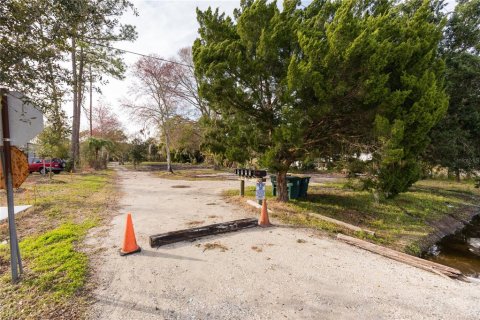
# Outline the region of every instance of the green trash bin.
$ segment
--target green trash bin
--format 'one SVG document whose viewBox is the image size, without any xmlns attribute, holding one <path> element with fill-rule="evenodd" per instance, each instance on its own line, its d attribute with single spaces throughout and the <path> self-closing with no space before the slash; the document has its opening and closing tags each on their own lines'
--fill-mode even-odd
<svg viewBox="0 0 480 320">
<path fill-rule="evenodd" d="M 287 176 L 287 185 L 290 184 L 291 184 L 291 188 L 289 188 L 289 199 L 295 199 L 299 198 L 300 186 L 301 177 L 291 176 Z"/>
<path fill-rule="evenodd" d="M 299 193 L 299 197 L 303 198 L 307 197 L 307 194 L 310 177 L 302 177 L 301 179 L 300 177 Z"/>
<path fill-rule="evenodd" d="M 305 178 L 302 178 L 294 176 L 287 176 L 286 179 L 287 179 L 287 183 L 288 193 L 289 199 L 296 199 L 300 197 L 305 197 L 306 195 L 306 190 L 308 187 L 308 182 L 309 181 L 305 182 Z M 271 175 L 270 177 L 272 185 L 272 192 L 273 196 L 277 196 L 277 182 L 276 177 L 275 175 Z"/>
</svg>

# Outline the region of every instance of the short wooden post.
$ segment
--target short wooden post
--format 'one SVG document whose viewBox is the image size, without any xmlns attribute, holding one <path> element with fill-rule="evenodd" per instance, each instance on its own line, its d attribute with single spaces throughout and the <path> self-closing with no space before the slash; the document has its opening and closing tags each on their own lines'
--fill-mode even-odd
<svg viewBox="0 0 480 320">
<path fill-rule="evenodd" d="M 246 180 L 242 179 L 240 181 L 240 196 L 244 197 L 245 193 L 245 181 Z"/>
</svg>

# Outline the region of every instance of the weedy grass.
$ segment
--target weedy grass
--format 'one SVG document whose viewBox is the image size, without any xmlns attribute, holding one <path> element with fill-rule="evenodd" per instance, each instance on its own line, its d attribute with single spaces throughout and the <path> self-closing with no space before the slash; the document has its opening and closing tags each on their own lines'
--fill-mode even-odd
<svg viewBox="0 0 480 320">
<path fill-rule="evenodd" d="M 144 171 L 151 172 L 162 179 L 196 181 L 201 180 L 220 181 L 234 178 L 232 170 L 216 170 L 210 167 L 200 164 L 177 163 L 173 164 L 173 173 L 167 171 L 167 166 L 166 162 L 142 162 L 135 167 L 130 163 L 125 164 L 124 167 L 130 170 L 137 171 Z"/>
<path fill-rule="evenodd" d="M 371 192 L 359 190 L 355 181 L 339 182 L 329 182 L 309 186 L 308 195 L 305 199 L 295 199 L 285 204 L 276 202 L 273 198 L 271 186 L 267 186 L 266 194 L 271 206 L 275 208 L 275 216 L 285 222 L 291 224 L 325 230 L 335 233 L 340 231 L 346 233 L 342 228 L 315 218 L 306 213 L 316 213 L 374 231 L 377 235 L 373 237 L 366 233 L 354 233 L 355 236 L 388 245 L 393 248 L 415 254 L 420 254 L 417 242 L 434 230 L 436 222 L 447 216 L 476 205 L 480 199 L 480 192 L 470 181 L 458 182 L 447 180 L 423 180 L 418 182 L 407 192 L 403 193 L 392 199 L 375 199 Z M 246 197 L 253 198 L 255 194 L 255 187 L 248 187 L 245 191 Z M 238 196 L 239 190 L 225 190 L 224 195 L 228 197 Z"/>
<path fill-rule="evenodd" d="M 229 176 L 225 174 L 229 172 L 223 171 L 206 168 L 204 169 L 182 169 L 176 170 L 172 173 L 165 171 L 166 170 L 160 171 L 155 171 L 155 174 L 159 177 L 164 179 L 177 180 L 197 181 L 200 180 L 226 180 Z"/>
<path fill-rule="evenodd" d="M 77 319 L 84 318 L 88 297 L 86 287 L 89 271 L 89 261 L 87 253 L 79 248 L 89 229 L 102 223 L 107 216 L 107 212 L 114 201 L 115 192 L 112 182 L 115 176 L 111 170 L 88 174 L 63 174 L 54 176 L 53 180 L 36 175 L 31 175 L 25 184 L 15 193 L 15 202 L 19 204 L 31 204 L 35 207 L 15 217 L 20 240 L 20 250 L 24 266 L 24 273 L 18 283 L 12 285 L 9 264 L 10 256 L 8 243 L 0 245 L 0 319 L 52 319 L 58 317 Z M 2 241 L 7 239 L 6 222 L 0 224 L 0 237 Z"/>
</svg>

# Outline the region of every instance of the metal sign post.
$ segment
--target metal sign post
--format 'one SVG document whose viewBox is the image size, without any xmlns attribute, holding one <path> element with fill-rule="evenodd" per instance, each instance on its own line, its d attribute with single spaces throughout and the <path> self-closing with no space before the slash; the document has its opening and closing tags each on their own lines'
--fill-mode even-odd
<svg viewBox="0 0 480 320">
<path fill-rule="evenodd" d="M 265 198 L 265 184 L 263 181 L 263 179 L 259 178 L 256 184 L 256 198 L 259 204 L 262 204 L 262 202 Z"/>
<path fill-rule="evenodd" d="M 14 282 L 18 281 L 20 275 L 23 271 L 19 248 L 14 216 L 13 178 L 12 173 L 11 156 L 10 133 L 10 128 L 8 108 L 8 99 L 5 91 L 1 90 L 1 118 L 3 139 L 2 156 L 3 171 L 5 176 L 7 196 L 8 217 L 11 258 L 11 265 L 12 281 Z"/>
</svg>

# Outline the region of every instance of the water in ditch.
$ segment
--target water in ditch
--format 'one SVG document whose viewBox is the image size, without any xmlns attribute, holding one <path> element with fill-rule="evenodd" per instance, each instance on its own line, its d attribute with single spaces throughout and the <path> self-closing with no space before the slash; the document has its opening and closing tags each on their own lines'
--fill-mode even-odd
<svg viewBox="0 0 480 320">
<path fill-rule="evenodd" d="M 480 278 L 480 215 L 475 218 L 462 230 L 452 235 L 446 237 L 430 248 L 425 257 L 426 259 L 446 265 L 457 269 L 468 276 Z"/>
</svg>

